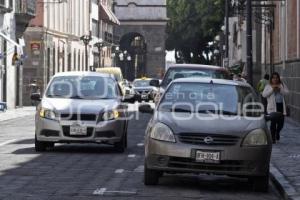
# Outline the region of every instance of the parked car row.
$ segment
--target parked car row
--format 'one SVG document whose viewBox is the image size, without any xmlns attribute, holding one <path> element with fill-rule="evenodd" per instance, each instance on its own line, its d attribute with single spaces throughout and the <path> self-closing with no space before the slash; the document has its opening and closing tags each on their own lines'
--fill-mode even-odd
<svg viewBox="0 0 300 200">
<path fill-rule="evenodd" d="M 35 123 L 35 151 L 44 151 L 54 146 L 55 143 L 99 143 L 112 145 L 120 152 L 124 152 L 127 146 L 128 110 L 127 103 L 135 101 L 155 101 L 155 109 L 149 103 L 144 103 L 139 106 L 139 112 L 153 114 L 145 131 L 145 152 L 144 181 L 145 185 L 154 185 L 159 183 L 159 179 L 165 173 L 201 173 L 232 176 L 248 178 L 255 190 L 268 191 L 269 167 L 272 145 L 271 138 L 264 115 L 264 108 L 260 109 L 259 99 L 251 86 L 247 83 L 229 80 L 229 73 L 223 68 L 211 66 L 182 64 L 169 67 L 162 81 L 145 77 L 134 80 L 132 84 L 123 79 L 120 69 L 107 69 L 96 72 L 65 72 L 56 74 L 51 80 L 47 87 L 43 96 L 37 94 L 33 95 L 32 99 L 40 102 L 37 108 Z"/>
</svg>

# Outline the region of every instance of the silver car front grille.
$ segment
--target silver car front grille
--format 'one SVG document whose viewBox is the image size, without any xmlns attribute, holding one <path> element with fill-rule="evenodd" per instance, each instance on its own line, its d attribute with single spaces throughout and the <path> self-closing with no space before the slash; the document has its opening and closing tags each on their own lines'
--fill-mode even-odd
<svg viewBox="0 0 300 200">
<path fill-rule="evenodd" d="M 222 135 L 206 134 L 200 133 L 202 134 L 194 133 L 180 133 L 178 137 L 180 142 L 185 143 L 199 145 L 234 145 L 239 141 L 239 137 L 226 135 Z"/>
<path fill-rule="evenodd" d="M 79 121 L 96 121 L 97 115 L 95 114 L 83 114 L 71 113 L 73 114 L 68 113 L 66 114 L 61 114 L 60 116 L 62 121 L 63 120 Z"/>
</svg>

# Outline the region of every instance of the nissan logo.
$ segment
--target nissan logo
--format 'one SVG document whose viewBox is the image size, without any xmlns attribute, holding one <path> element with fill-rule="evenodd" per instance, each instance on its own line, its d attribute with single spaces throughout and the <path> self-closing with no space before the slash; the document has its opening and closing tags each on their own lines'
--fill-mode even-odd
<svg viewBox="0 0 300 200">
<path fill-rule="evenodd" d="M 205 136 L 204 141 L 206 144 L 210 144 L 213 143 L 214 139 L 213 138 L 208 136 L 209 137 L 206 137 Z"/>
</svg>

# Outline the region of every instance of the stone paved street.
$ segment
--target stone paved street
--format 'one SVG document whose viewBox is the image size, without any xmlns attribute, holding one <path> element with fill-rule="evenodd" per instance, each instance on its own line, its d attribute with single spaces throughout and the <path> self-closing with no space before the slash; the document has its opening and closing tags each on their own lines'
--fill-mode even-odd
<svg viewBox="0 0 300 200">
<path fill-rule="evenodd" d="M 253 199 L 258 200 L 274 200 L 281 199 L 274 186 L 270 184 L 270 192 L 266 194 L 253 192 L 249 189 L 250 185 L 244 180 L 220 176 L 197 175 L 167 175 L 162 178 L 159 185 L 148 187 L 144 186 L 143 181 L 143 148 L 144 130 L 150 115 L 142 115 L 140 120 L 130 122 L 129 133 L 129 147 L 124 154 L 116 153 L 111 147 L 102 145 L 58 145 L 52 150 L 42 154 L 34 152 L 34 118 L 32 114 L 31 116 L 1 122 L 0 137 L 0 200 L 16 199 L 25 200 L 23 199 L 38 200 L 49 199 L 54 200 L 103 199 L 107 200 L 120 199 L 147 199 L 151 200 L 160 199 L 180 200 L 185 199 L 207 199 L 215 200 L 219 199 L 238 200 L 249 200 Z"/>
</svg>

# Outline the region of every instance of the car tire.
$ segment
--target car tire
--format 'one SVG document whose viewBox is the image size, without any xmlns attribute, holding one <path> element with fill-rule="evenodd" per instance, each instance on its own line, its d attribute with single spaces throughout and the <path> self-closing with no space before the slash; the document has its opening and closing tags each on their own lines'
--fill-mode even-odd
<svg viewBox="0 0 300 200">
<path fill-rule="evenodd" d="M 145 164 L 144 171 L 144 184 L 147 185 L 157 185 L 159 183 L 159 179 L 162 175 L 162 173 L 158 171 L 149 169 Z"/>
<path fill-rule="evenodd" d="M 122 153 L 124 153 L 125 150 L 127 145 L 127 135 L 128 134 L 124 133 L 120 141 L 115 143 L 114 144 L 114 148 L 115 148 L 117 152 Z"/>
<path fill-rule="evenodd" d="M 46 142 L 38 141 L 36 135 L 35 138 L 35 151 L 38 152 L 43 152 L 47 150 L 48 148 L 52 148 L 54 147 L 54 143 L 52 142 Z"/>
<path fill-rule="evenodd" d="M 256 177 L 252 177 L 250 178 L 250 182 L 251 182 L 253 186 L 253 190 L 259 192 L 268 192 L 269 186 L 269 176 L 267 175 L 268 176 Z"/>
</svg>

